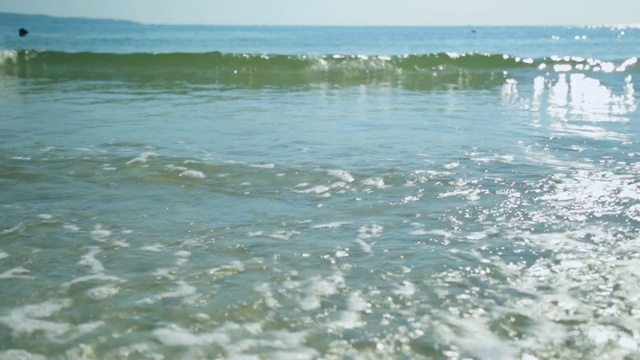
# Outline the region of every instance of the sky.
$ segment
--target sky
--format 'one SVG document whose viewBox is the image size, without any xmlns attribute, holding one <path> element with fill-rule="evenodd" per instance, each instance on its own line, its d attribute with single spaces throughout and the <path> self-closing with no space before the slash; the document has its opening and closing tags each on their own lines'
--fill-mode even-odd
<svg viewBox="0 0 640 360">
<path fill-rule="evenodd" d="M 152 24 L 263 25 L 396 25 L 400 26 L 487 25 L 589 25 L 640 24 L 640 0 L 414 0 L 0 0 L 0 12 L 48 15 L 54 16 L 120 19 Z"/>
</svg>

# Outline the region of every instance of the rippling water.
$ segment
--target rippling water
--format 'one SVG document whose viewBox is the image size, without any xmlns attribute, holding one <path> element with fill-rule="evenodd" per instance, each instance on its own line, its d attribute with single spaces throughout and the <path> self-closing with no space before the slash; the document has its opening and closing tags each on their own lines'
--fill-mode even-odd
<svg viewBox="0 0 640 360">
<path fill-rule="evenodd" d="M 5 15 L 0 59 L 0 359 L 78 358 L 123 359 L 221 358 L 338 359 L 346 358 L 507 359 L 593 358 L 632 359 L 640 350 L 640 185 L 640 166 L 637 53 L 640 31 L 635 28 L 480 28 L 473 35 L 468 28 L 271 28 L 159 27 L 113 22 L 32 20 L 29 38 L 18 39 L 13 25 L 30 19 Z"/>
</svg>

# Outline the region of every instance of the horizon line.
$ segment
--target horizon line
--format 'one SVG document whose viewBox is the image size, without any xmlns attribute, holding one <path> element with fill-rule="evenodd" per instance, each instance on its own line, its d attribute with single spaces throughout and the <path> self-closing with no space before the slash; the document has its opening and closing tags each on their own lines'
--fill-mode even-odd
<svg viewBox="0 0 640 360">
<path fill-rule="evenodd" d="M 221 26 L 238 27 L 242 26 L 251 27 L 473 27 L 477 28 L 488 27 L 575 27 L 588 28 L 609 27 L 640 28 L 640 23 L 621 23 L 575 24 L 565 23 L 537 24 L 533 23 L 523 24 L 512 24 L 508 23 L 502 24 L 287 24 L 269 23 L 257 24 L 235 23 L 165 23 L 145 22 L 127 19 L 84 16 L 61 16 L 38 13 L 21 13 L 0 11 L 0 14 L 26 16 L 33 16 L 46 17 L 60 19 L 124 22 L 140 25 L 157 26 Z"/>
</svg>

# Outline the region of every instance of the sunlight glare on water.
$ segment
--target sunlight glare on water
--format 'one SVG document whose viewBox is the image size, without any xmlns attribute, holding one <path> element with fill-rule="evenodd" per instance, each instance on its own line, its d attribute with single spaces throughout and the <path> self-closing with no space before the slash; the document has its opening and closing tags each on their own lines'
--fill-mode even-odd
<svg viewBox="0 0 640 360">
<path fill-rule="evenodd" d="M 0 51 L 0 102 L 5 116 L 0 119 L 0 300 L 0 358 L 142 359 L 291 359 L 397 358 L 416 359 L 516 359 L 633 358 L 640 350 L 639 313 L 640 169 L 638 140 L 636 28 L 605 28 L 483 28 L 472 34 L 468 28 L 295 28 L 140 27 L 146 32 L 120 43 L 106 40 L 131 29 L 115 22 L 101 34 L 76 39 L 50 23 L 56 47 L 34 34 L 35 53 L 15 46 Z M 211 49 L 210 36 L 221 41 Z"/>
</svg>

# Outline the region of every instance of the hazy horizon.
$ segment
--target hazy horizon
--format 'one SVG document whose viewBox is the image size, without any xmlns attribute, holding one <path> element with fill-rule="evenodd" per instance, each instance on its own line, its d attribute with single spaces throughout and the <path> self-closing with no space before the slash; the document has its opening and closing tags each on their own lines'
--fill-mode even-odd
<svg viewBox="0 0 640 360">
<path fill-rule="evenodd" d="M 640 22 L 634 15 L 640 12 L 640 3 L 629 0 L 612 0 L 607 2 L 568 0 L 559 5 L 551 0 L 542 0 L 535 2 L 521 2 L 515 6 L 513 1 L 497 0 L 486 5 L 469 0 L 457 0 L 448 2 L 407 0 L 390 1 L 378 0 L 370 1 L 365 4 L 360 0 L 321 0 L 311 1 L 275 0 L 267 4 L 256 0 L 241 0 L 231 3 L 208 2 L 203 0 L 189 0 L 178 3 L 167 0 L 138 0 L 134 2 L 119 0 L 104 3 L 96 1 L 60 0 L 54 3 L 44 0 L 5 0 L 0 5 L 0 12 L 27 15 L 39 15 L 59 17 L 131 21 L 143 24 L 164 25 L 313 26 L 530 26 L 578 26 L 635 25 Z"/>
<path fill-rule="evenodd" d="M 0 11 L 0 14 L 22 16 L 45 17 L 56 19 L 68 19 L 98 21 L 105 21 L 122 22 L 142 25 L 163 26 L 196 26 L 247 27 L 343 27 L 438 27 L 471 27 L 475 28 L 492 27 L 575 27 L 604 27 L 611 26 L 640 27 L 640 23 L 636 24 L 609 24 L 605 23 L 601 24 L 550 24 L 546 25 L 534 24 L 507 24 L 497 25 L 483 24 L 479 25 L 467 24 L 453 24 L 447 25 L 437 24 L 433 25 L 427 24 L 422 25 L 408 24 L 375 24 L 371 25 L 363 24 L 230 24 L 171 23 L 148 23 L 132 20 L 118 18 L 100 17 L 70 16 L 59 16 L 40 13 L 21 13 Z"/>
</svg>

